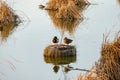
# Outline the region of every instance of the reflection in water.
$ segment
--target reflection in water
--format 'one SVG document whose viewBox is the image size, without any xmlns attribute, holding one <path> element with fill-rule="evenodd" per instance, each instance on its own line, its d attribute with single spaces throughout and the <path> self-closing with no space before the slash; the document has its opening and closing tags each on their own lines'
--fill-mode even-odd
<svg viewBox="0 0 120 80">
<path fill-rule="evenodd" d="M 11 36 L 11 34 L 14 30 L 14 29 L 18 27 L 13 23 L 11 24 L 10 24 L 7 26 L 2 27 L 1 32 L 0 30 L 0 34 L 1 40 L 0 38 L 1 42 L 3 41 L 6 41 L 9 36 L 10 34 Z"/>
<path fill-rule="evenodd" d="M 2 41 L 7 39 L 7 38 L 11 33 L 16 26 L 18 26 L 18 25 L 21 21 L 18 16 L 18 14 L 17 16 L 14 12 L 14 10 L 11 10 L 13 9 L 9 7 L 8 4 L 5 4 L 7 3 L 1 0 L 0 3 L 0 14 L 1 12 L 0 17 L 0 34 L 1 32 L 0 36 L 0 40 Z"/>
<path fill-rule="evenodd" d="M 72 56 L 74 57 L 44 57 L 44 61 L 47 63 L 55 65 L 52 67 L 54 68 L 52 68 L 55 73 L 59 73 L 58 72 L 60 69 L 61 67 L 62 73 L 64 76 L 64 80 L 67 80 L 67 75 L 66 74 L 71 70 L 67 67 L 70 67 L 70 63 L 72 63 L 76 62 L 76 56 Z"/>
<path fill-rule="evenodd" d="M 54 25 L 55 25 L 55 27 L 59 29 L 61 32 L 68 31 L 68 33 L 73 34 L 75 30 L 77 25 L 79 25 L 79 23 L 83 21 L 83 20 L 82 16 L 80 19 L 75 19 L 73 20 L 69 19 L 65 20 L 58 18 L 55 17 L 55 16 L 57 13 L 57 11 L 54 11 L 48 10 L 48 14 L 50 15 L 51 19 L 52 20 Z"/>
<path fill-rule="evenodd" d="M 57 65 L 56 64 L 53 68 L 54 72 L 57 73 L 58 72 L 60 67 Z"/>
<path fill-rule="evenodd" d="M 53 64 L 56 65 L 63 65 L 72 63 L 76 62 L 76 56 L 72 56 L 74 57 L 44 57 L 44 61 L 47 63 Z"/>
</svg>

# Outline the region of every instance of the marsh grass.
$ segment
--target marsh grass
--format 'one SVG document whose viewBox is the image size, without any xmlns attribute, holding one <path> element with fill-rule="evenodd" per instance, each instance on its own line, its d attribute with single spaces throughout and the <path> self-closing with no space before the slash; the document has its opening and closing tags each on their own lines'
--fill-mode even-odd
<svg viewBox="0 0 120 80">
<path fill-rule="evenodd" d="M 47 8 L 50 9 L 54 9 L 54 10 L 58 9 L 63 6 L 66 6 L 70 1 L 74 2 L 75 5 L 80 7 L 84 5 L 88 5 L 90 3 L 86 0 L 49 0 L 49 2 L 47 4 Z"/>
<path fill-rule="evenodd" d="M 1 4 L 0 9 L 0 14 L 1 12 L 0 17 L 0 27 L 6 26 L 10 24 L 11 23 L 18 24 L 20 21 L 19 17 L 15 14 L 14 10 L 8 6 L 8 4 L 3 1 L 0 1 L 0 6 Z"/>
<path fill-rule="evenodd" d="M 67 5 L 62 4 L 62 5 L 59 9 L 57 16 L 56 14 L 57 18 L 68 19 L 75 19 L 80 18 L 80 16 L 78 8 L 74 3 L 73 1 L 69 1 Z"/>
<path fill-rule="evenodd" d="M 0 3 L 0 29 L 2 41 L 7 39 L 7 38 L 12 32 L 15 27 L 18 26 L 18 25 L 21 21 L 17 14 L 15 14 L 15 11 L 11 8 L 9 7 L 7 3 L 1 0 Z"/>
<path fill-rule="evenodd" d="M 1 41 L 6 41 L 10 34 L 12 34 L 12 32 L 13 32 L 15 28 L 15 24 L 9 24 L 8 26 L 4 26 L 1 32 Z"/>
<path fill-rule="evenodd" d="M 108 42 L 107 37 L 104 38 L 101 49 L 101 56 L 98 62 L 96 62 L 94 70 L 96 73 L 91 72 L 93 71 L 89 72 L 86 76 L 81 76 L 77 79 L 80 80 L 119 80 L 120 78 L 120 35 L 118 32 L 118 35 L 113 42 Z"/>
<path fill-rule="evenodd" d="M 67 31 L 70 35 L 74 35 L 73 34 L 75 31 L 78 25 L 82 22 L 84 18 L 83 19 L 83 14 L 82 14 L 85 9 L 89 6 L 89 2 L 86 0 L 49 0 L 49 2 L 47 4 L 45 8 L 50 16 L 52 21 L 55 26 L 55 27 L 59 29 L 63 37 L 65 31 L 66 33 Z"/>
<path fill-rule="evenodd" d="M 80 14 L 81 10 L 85 8 L 88 4 L 88 2 L 84 0 L 49 0 L 49 3 L 48 1 L 46 9 L 53 10 L 57 10 L 58 12 L 56 15 L 57 18 L 68 19 L 76 19 L 80 18 Z"/>
</svg>

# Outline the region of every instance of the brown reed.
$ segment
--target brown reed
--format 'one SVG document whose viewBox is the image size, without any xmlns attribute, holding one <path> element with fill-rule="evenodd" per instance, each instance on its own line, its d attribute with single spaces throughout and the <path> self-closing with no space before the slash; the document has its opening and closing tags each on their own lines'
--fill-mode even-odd
<svg viewBox="0 0 120 80">
<path fill-rule="evenodd" d="M 86 0 L 49 0 L 49 2 L 47 4 L 47 9 L 54 9 L 54 10 L 58 9 L 64 5 L 65 6 L 71 1 L 73 1 L 74 2 L 76 6 L 82 7 L 84 5 L 88 5 L 90 3 Z"/>
<path fill-rule="evenodd" d="M 69 1 L 67 5 L 62 4 L 62 5 L 59 9 L 57 16 L 56 14 L 57 18 L 68 19 L 79 19 L 80 17 L 79 11 L 76 5 L 75 5 L 73 1 Z"/>
<path fill-rule="evenodd" d="M 49 0 L 49 2 L 47 4 L 46 10 L 58 10 L 58 13 L 56 15 L 57 18 L 72 19 L 76 19 L 80 18 L 80 13 L 78 12 L 81 12 L 84 8 L 85 10 L 85 8 L 88 4 L 89 3 L 85 0 Z"/>
<path fill-rule="evenodd" d="M 15 13 L 13 9 L 9 7 L 7 3 L 3 1 L 0 1 L 0 27 L 8 26 L 8 25 L 12 23 L 17 24 L 19 24 L 20 20 L 19 18 Z"/>
<path fill-rule="evenodd" d="M 91 71 L 92 72 L 89 72 L 86 76 L 80 75 L 81 76 L 77 79 L 80 80 L 119 80 L 120 78 L 120 36 L 118 33 L 118 35 L 113 42 L 109 42 L 108 43 L 107 38 L 104 38 L 101 49 L 101 56 L 98 62 L 96 62 L 95 67 L 94 69 L 95 73 Z"/>
<path fill-rule="evenodd" d="M 17 14 L 15 14 L 15 11 L 11 8 L 9 7 L 7 3 L 1 0 L 0 3 L 0 32 L 1 32 L 0 36 L 1 38 L 1 42 L 6 40 L 8 36 L 12 33 L 14 28 L 17 26 L 18 26 L 18 25 L 21 21 Z"/>
</svg>

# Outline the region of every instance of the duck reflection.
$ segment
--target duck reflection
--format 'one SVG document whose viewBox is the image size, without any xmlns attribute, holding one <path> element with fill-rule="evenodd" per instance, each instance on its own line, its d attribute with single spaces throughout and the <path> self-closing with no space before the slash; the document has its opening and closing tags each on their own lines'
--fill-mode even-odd
<svg viewBox="0 0 120 80">
<path fill-rule="evenodd" d="M 72 63 L 76 62 L 76 56 L 72 57 L 44 57 L 44 61 L 49 64 L 53 64 L 53 68 L 52 68 L 55 73 L 57 73 L 60 69 L 61 68 L 63 72 L 67 73 L 71 70 L 69 69 L 70 67 L 70 63 Z"/>
<path fill-rule="evenodd" d="M 53 70 L 56 74 L 59 70 L 60 66 L 56 65 L 54 65 Z"/>
</svg>

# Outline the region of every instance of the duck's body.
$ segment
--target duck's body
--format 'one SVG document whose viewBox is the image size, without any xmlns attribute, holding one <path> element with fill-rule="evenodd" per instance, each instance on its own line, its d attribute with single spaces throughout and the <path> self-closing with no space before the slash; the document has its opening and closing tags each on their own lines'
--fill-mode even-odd
<svg viewBox="0 0 120 80">
<path fill-rule="evenodd" d="M 59 39 L 55 36 L 52 41 L 54 43 L 58 43 L 59 41 Z"/>
<path fill-rule="evenodd" d="M 66 37 L 64 39 L 64 43 L 66 44 L 70 44 L 73 40 L 70 39 Z"/>
<path fill-rule="evenodd" d="M 44 9 L 46 7 L 43 5 L 39 5 L 40 10 L 41 9 Z"/>
</svg>

